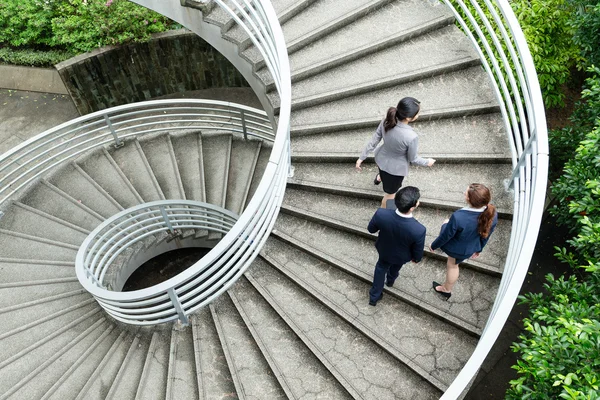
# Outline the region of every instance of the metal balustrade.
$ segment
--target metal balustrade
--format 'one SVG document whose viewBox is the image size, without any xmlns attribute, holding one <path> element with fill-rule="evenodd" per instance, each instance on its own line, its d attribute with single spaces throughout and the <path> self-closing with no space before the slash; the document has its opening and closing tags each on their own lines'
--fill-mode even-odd
<svg viewBox="0 0 600 400">
<path fill-rule="evenodd" d="M 477 373 L 499 335 L 513 307 L 527 273 L 539 230 L 545 202 L 549 150 L 544 106 L 534 64 L 522 30 L 507 0 L 442 0 L 453 12 L 459 24 L 474 45 L 492 82 L 500 107 L 509 141 L 513 164 L 513 173 L 508 186 L 514 191 L 513 223 L 510 243 L 501 281 L 493 308 L 474 352 L 459 374 L 441 398 L 449 400 L 460 398 Z"/>
</svg>

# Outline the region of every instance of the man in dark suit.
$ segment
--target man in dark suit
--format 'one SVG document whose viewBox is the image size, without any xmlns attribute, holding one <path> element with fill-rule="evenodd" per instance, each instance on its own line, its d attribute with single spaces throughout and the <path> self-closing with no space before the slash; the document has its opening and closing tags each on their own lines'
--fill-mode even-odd
<svg viewBox="0 0 600 400">
<path fill-rule="evenodd" d="M 379 255 L 379 259 L 375 267 L 373 284 L 369 293 L 370 297 L 369 305 L 375 306 L 383 296 L 384 281 L 388 287 L 392 287 L 399 274 L 399 271 L 403 264 L 412 261 L 416 263 L 420 262 L 423 256 L 426 228 L 412 216 L 412 212 L 418 207 L 420 195 L 419 188 L 408 186 L 401 189 L 396 193 L 394 201 L 396 206 L 396 210 L 380 208 L 376 211 L 368 226 L 368 232 L 373 233 L 380 231 L 375 245 Z"/>
</svg>

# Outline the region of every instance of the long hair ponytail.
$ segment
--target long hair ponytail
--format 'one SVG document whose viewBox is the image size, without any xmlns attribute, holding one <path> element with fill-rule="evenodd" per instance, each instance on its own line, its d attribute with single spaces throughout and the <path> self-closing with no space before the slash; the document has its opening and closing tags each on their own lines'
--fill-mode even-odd
<svg viewBox="0 0 600 400">
<path fill-rule="evenodd" d="M 384 121 L 384 127 L 385 133 L 394 127 L 395 127 L 398 121 L 402 121 L 408 118 L 413 118 L 419 113 L 420 109 L 420 102 L 416 99 L 412 97 L 406 97 L 401 99 L 396 107 L 391 107 L 387 110 L 386 117 Z"/>
<path fill-rule="evenodd" d="M 474 184 L 469 185 L 467 192 L 468 201 L 470 205 L 476 208 L 487 207 L 478 217 L 478 232 L 481 237 L 485 239 L 489 237 L 492 224 L 496 213 L 496 209 L 494 205 L 490 204 L 491 198 L 491 193 L 488 187 L 482 184 L 472 183 Z"/>
</svg>

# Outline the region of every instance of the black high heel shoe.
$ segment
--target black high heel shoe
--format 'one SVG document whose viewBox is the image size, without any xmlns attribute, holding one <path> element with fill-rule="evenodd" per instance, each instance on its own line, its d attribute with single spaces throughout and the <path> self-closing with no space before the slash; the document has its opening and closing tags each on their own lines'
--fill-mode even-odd
<svg viewBox="0 0 600 400">
<path fill-rule="evenodd" d="M 446 301 L 451 297 L 451 293 L 445 292 L 440 291 L 435 288 L 438 286 L 443 286 L 437 282 L 434 281 L 432 282 L 433 286 L 433 290 L 437 293 L 441 295 Z"/>
<path fill-rule="evenodd" d="M 380 177 L 380 174 L 377 174 L 374 179 L 374 185 L 379 185 L 381 182 L 381 180 L 378 180 L 378 177 Z"/>
</svg>

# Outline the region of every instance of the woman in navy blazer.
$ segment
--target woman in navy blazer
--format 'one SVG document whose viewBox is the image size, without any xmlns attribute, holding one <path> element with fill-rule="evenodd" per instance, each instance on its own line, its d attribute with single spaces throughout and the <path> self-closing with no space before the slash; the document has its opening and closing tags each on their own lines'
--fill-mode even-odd
<svg viewBox="0 0 600 400">
<path fill-rule="evenodd" d="M 430 246 L 431 251 L 440 248 L 448 255 L 446 278 L 443 285 L 433 281 L 433 289 L 446 299 L 450 298 L 453 287 L 459 276 L 459 270 L 458 265 L 466 259 L 471 258 L 477 258 L 487 243 L 496 226 L 498 217 L 494 205 L 490 204 L 491 198 L 490 190 L 485 185 L 472 183 L 465 192 L 465 199 L 468 206 L 453 213 L 450 219 L 445 221 L 438 237 Z"/>
</svg>

